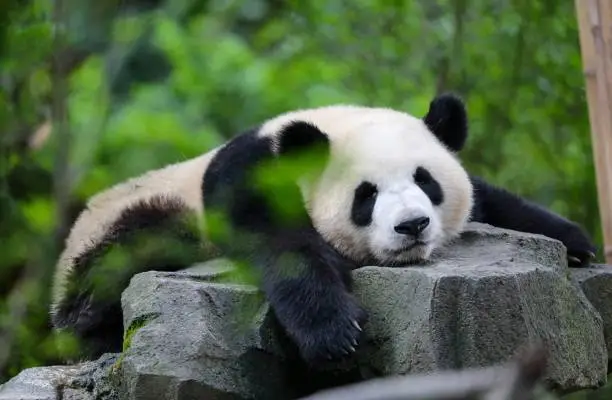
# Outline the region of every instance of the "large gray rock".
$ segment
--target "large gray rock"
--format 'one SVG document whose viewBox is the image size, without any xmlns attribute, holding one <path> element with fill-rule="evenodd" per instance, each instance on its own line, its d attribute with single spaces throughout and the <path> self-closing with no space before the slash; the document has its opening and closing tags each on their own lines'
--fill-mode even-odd
<svg viewBox="0 0 612 400">
<path fill-rule="evenodd" d="M 545 341 L 551 354 L 546 380 L 549 385 L 565 391 L 598 386 L 606 382 L 607 351 L 604 339 L 602 319 L 584 295 L 568 278 L 565 250 L 559 242 L 540 236 L 501 230 L 478 224 L 471 224 L 470 229 L 455 246 L 450 247 L 422 267 L 396 268 L 365 267 L 355 271 L 356 294 L 372 316 L 367 333 L 378 345 L 363 355 L 364 361 L 382 375 L 399 374 L 490 365 L 507 360 L 520 346 L 537 339 Z"/>
<path fill-rule="evenodd" d="M 38 367 L 26 369 L 0 387 L 0 400 L 119 400 L 118 394 L 110 377 L 111 368 L 119 355 L 105 354 L 97 360 L 69 366 L 58 366 Z"/>
<path fill-rule="evenodd" d="M 360 370 L 380 375 L 393 375 L 453 368 L 485 366 L 508 360 L 519 347 L 532 340 L 543 339 L 552 353 L 546 383 L 563 390 L 596 387 L 606 382 L 607 356 L 602 319 L 577 286 L 569 281 L 564 247 L 557 241 L 540 236 L 507 231 L 473 223 L 458 242 L 439 254 L 426 265 L 401 268 L 364 267 L 354 272 L 356 294 L 370 313 L 370 322 L 365 328 L 367 339 L 358 355 Z M 127 349 L 121 362 L 122 390 L 131 399 L 177 399 L 192 396 L 210 399 L 272 398 L 283 399 L 296 397 L 295 387 L 289 383 L 291 365 L 272 326 L 270 308 L 261 293 L 252 286 L 226 283 L 232 265 L 219 261 L 189 271 L 173 273 L 147 272 L 134 277 L 122 298 L 125 325 L 128 329 Z"/>
<path fill-rule="evenodd" d="M 603 320 L 605 338 L 608 349 L 612 349 L 612 266 L 608 265 L 594 265 L 588 268 L 571 269 L 571 275 L 573 279 L 581 288 L 592 305 L 597 309 Z"/>
<path fill-rule="evenodd" d="M 212 399 L 257 398 L 290 398 L 295 396 L 286 379 L 286 369 L 282 359 L 282 350 L 272 333 L 268 304 L 260 292 L 252 286 L 215 282 L 225 276 L 232 266 L 228 262 L 219 261 L 185 272 L 170 273 L 146 272 L 135 276 L 123 295 L 124 325 L 140 327 L 128 329 L 131 339 L 121 364 L 123 375 L 123 389 L 130 399 L 181 399 L 190 394 L 200 398 Z"/>
</svg>

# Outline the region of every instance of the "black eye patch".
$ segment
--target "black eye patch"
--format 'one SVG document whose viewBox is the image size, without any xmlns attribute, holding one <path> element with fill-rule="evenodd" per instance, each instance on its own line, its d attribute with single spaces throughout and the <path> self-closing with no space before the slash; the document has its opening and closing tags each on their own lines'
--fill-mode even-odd
<svg viewBox="0 0 612 400">
<path fill-rule="evenodd" d="M 443 192 L 441 186 L 437 180 L 432 176 L 428 170 L 423 167 L 418 167 L 413 175 L 414 182 L 418 185 L 429 198 L 433 204 L 437 206 L 441 204 L 444 199 Z"/>
<path fill-rule="evenodd" d="M 378 192 L 376 185 L 364 181 L 355 189 L 351 211 L 351 221 L 357 226 L 368 226 L 372 221 L 373 210 Z"/>
</svg>

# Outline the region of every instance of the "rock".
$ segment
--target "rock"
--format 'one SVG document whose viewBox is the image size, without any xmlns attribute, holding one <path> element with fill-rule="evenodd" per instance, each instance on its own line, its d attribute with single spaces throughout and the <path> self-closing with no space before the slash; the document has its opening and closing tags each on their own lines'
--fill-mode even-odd
<svg viewBox="0 0 612 400">
<path fill-rule="evenodd" d="M 283 353 L 278 340 L 273 337 L 268 306 L 262 294 L 253 286 L 218 282 L 232 270 L 232 264 L 218 260 L 213 263 L 193 268 L 185 272 L 167 273 L 147 272 L 136 275 L 123 294 L 124 326 L 140 326 L 136 329 L 128 328 L 131 339 L 121 364 L 124 392 L 131 399 L 147 399 L 154 394 L 161 399 L 178 399 L 191 394 L 199 398 L 213 399 L 264 398 L 290 398 L 295 395 L 286 380 L 286 369 L 281 357 Z"/>
<path fill-rule="evenodd" d="M 26 369 L 0 387 L 0 400 L 108 400 L 118 400 L 116 391 L 108 378 L 111 367 L 119 355 L 115 354 L 104 354 L 99 360 L 68 366 L 58 366 L 38 367 Z"/>
<path fill-rule="evenodd" d="M 561 242 L 541 235 L 532 234 L 497 228 L 482 223 L 469 223 L 465 230 L 454 244 L 445 248 L 434 255 L 427 265 L 431 265 L 437 262 L 445 262 L 452 265 L 455 259 L 483 272 L 487 265 L 491 265 L 494 269 L 496 264 L 508 262 L 512 263 L 522 261 L 528 263 L 542 265 L 563 273 L 567 272 L 568 266 L 566 255 L 566 249 Z"/>
<path fill-rule="evenodd" d="M 579 285 L 592 305 L 594 306 L 602 317 L 607 348 L 612 349 L 612 265 L 594 265 L 588 268 L 574 268 L 570 269 L 573 281 Z"/>
<path fill-rule="evenodd" d="M 560 242 L 542 236 L 497 229 L 479 224 L 470 224 L 469 228 L 456 243 L 438 254 L 427 264 L 402 268 L 364 267 L 354 271 L 355 293 L 370 313 L 370 321 L 365 328 L 367 339 L 358 356 L 360 373 L 391 375 L 493 365 L 507 360 L 524 344 L 541 338 L 552 353 L 545 382 L 563 391 L 601 386 L 606 380 L 607 358 L 602 319 L 578 287 L 569 280 L 565 249 Z M 233 266 L 221 259 L 183 272 L 146 272 L 135 276 L 123 294 L 124 322 L 128 332 L 127 349 L 121 362 L 122 392 L 130 399 L 179 399 L 188 394 L 194 397 L 220 399 L 266 398 L 295 398 L 298 394 L 293 378 L 294 361 L 282 336 L 278 334 L 267 303 L 255 286 L 227 283 Z M 303 371 L 300 379 L 308 380 Z M 342 367 L 354 371 L 351 365 Z"/>
<path fill-rule="evenodd" d="M 603 335 L 603 323 L 600 316 L 581 291 L 576 288 L 569 279 L 565 250 L 561 243 L 546 237 L 493 228 L 483 224 L 470 224 L 470 228 L 457 243 L 437 255 L 426 265 L 420 267 L 396 268 L 365 267 L 355 271 L 356 294 L 372 316 L 367 331 L 373 343 L 371 351 L 363 354 L 364 361 L 382 375 L 487 366 L 507 360 L 520 346 L 537 339 L 544 340 L 552 354 L 545 379 L 549 385 L 563 391 L 599 386 L 606 382 L 607 352 Z"/>
<path fill-rule="evenodd" d="M 23 370 L 22 372 L 0 387 L 0 400 L 7 400 L 30 399 L 35 400 L 53 400 L 57 399 L 57 389 L 62 379 L 74 372 L 75 368 L 71 367 L 36 367 Z"/>
</svg>

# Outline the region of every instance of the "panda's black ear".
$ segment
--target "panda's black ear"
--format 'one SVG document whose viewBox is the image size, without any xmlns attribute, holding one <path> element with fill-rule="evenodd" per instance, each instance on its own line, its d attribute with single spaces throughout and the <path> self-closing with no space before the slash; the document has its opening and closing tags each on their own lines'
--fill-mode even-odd
<svg viewBox="0 0 612 400">
<path fill-rule="evenodd" d="M 277 137 L 278 149 L 278 154 L 282 157 L 305 153 L 311 151 L 322 152 L 321 155 L 328 156 L 330 143 L 328 136 L 311 123 L 303 121 L 293 121 L 283 127 Z"/>
<path fill-rule="evenodd" d="M 296 179 L 311 177 L 316 178 L 323 171 L 328 162 L 330 155 L 330 144 L 328 136 L 314 125 L 310 123 L 302 121 L 294 121 L 287 124 L 281 129 L 276 138 L 278 160 L 277 167 L 282 168 L 275 173 L 276 180 L 282 181 L 283 177 L 293 182 Z M 275 191 L 280 190 L 276 187 Z"/>
<path fill-rule="evenodd" d="M 467 138 L 468 130 L 468 122 L 467 113 L 463 102 L 460 97 L 452 93 L 444 93 L 436 97 L 431 101 L 428 112 L 423 118 L 424 122 L 437 138 L 453 151 L 457 152 L 462 149 Z"/>
</svg>

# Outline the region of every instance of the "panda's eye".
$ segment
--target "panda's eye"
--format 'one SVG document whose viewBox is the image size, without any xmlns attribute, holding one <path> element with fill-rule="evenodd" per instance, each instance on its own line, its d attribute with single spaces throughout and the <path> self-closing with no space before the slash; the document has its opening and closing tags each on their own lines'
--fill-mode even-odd
<svg viewBox="0 0 612 400">
<path fill-rule="evenodd" d="M 373 211 L 376 203 L 376 197 L 378 193 L 377 187 L 372 183 L 365 181 L 363 181 L 356 187 L 350 212 L 351 220 L 357 227 L 364 227 L 370 225 L 372 222 Z"/>
<path fill-rule="evenodd" d="M 433 179 L 431 175 L 426 169 L 422 167 L 418 167 L 414 173 L 413 176 L 414 182 L 418 185 L 426 185 L 433 182 Z"/>
<path fill-rule="evenodd" d="M 414 173 L 413 176 L 414 181 L 424 193 L 428 196 L 431 201 L 433 205 L 437 206 L 443 203 L 444 198 L 444 194 L 442 188 L 440 184 L 431 174 L 426 168 L 422 167 L 418 167 Z"/>
<path fill-rule="evenodd" d="M 355 197 L 360 200 L 365 200 L 375 198 L 378 192 L 377 187 L 373 184 L 369 182 L 362 182 L 355 190 Z"/>
</svg>

